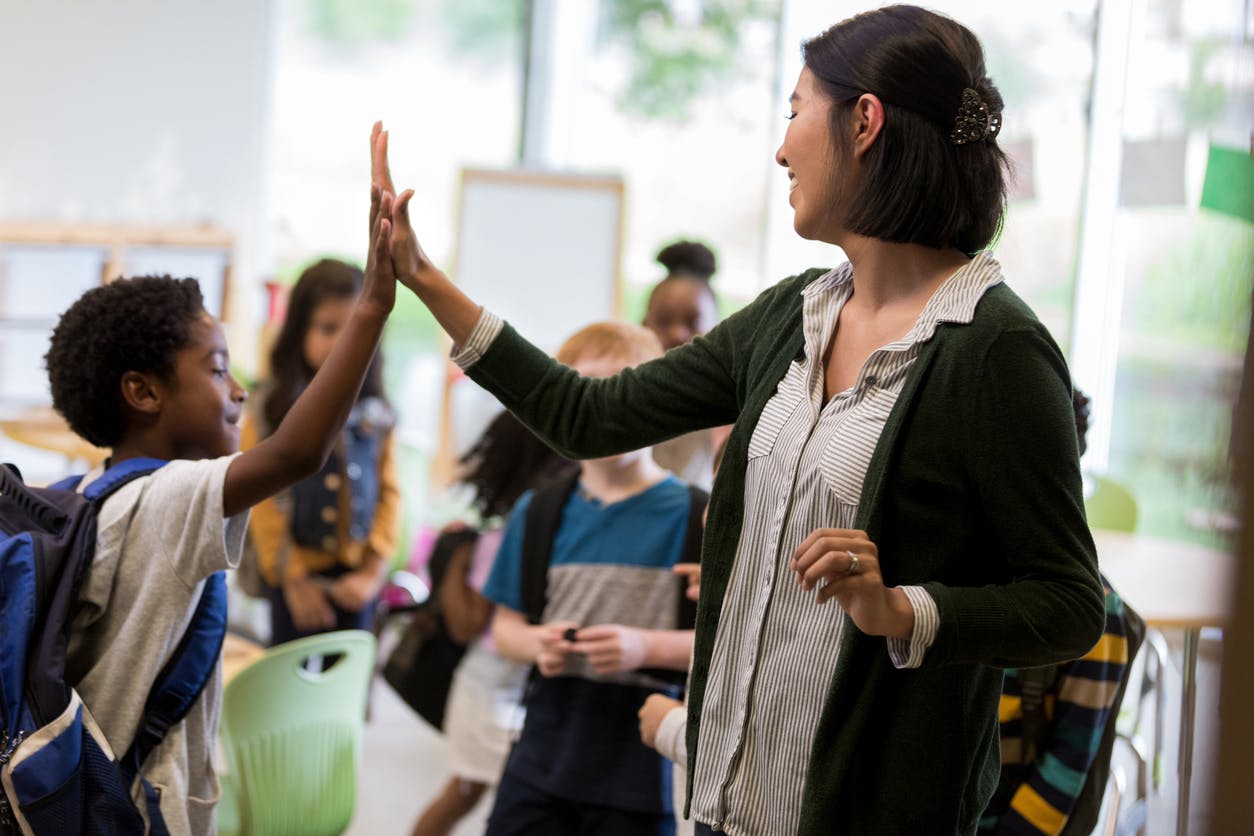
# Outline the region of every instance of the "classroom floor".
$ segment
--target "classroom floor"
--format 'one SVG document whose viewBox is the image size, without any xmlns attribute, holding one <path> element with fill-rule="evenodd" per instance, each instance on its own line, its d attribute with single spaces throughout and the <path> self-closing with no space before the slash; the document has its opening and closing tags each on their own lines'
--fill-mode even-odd
<svg viewBox="0 0 1254 836">
<path fill-rule="evenodd" d="M 418 813 L 447 779 L 443 739 L 408 709 L 380 678 L 373 685 L 373 714 L 365 729 L 363 766 L 359 783 L 359 804 L 348 836 L 387 836 L 407 833 Z M 1219 642 L 1203 641 L 1199 667 L 1193 787 L 1190 822 L 1190 833 L 1206 833 L 1209 820 L 1209 788 L 1213 782 L 1210 760 L 1215 750 L 1218 731 Z M 1172 670 L 1168 689 L 1162 786 L 1149 804 L 1146 831 L 1149 836 L 1167 836 L 1175 832 L 1177 750 L 1180 682 L 1178 670 Z M 454 832 L 454 836 L 467 836 L 482 833 L 492 799 L 488 798 Z M 1174 661 L 1178 664 L 1180 647 L 1179 636 L 1169 635 Z"/>
</svg>

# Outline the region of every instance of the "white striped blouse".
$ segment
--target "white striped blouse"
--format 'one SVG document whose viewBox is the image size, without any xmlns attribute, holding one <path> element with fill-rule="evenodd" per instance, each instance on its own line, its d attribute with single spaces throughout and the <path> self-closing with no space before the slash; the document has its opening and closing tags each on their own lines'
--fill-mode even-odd
<svg viewBox="0 0 1254 836">
<path fill-rule="evenodd" d="M 853 528 L 867 466 L 920 345 L 930 339 L 940 321 L 970 322 L 983 291 L 1001 281 L 1000 267 L 984 253 L 946 280 L 933 295 L 908 335 L 873 352 L 852 387 L 823 404 L 824 372 L 822 356 L 841 309 L 852 292 L 852 268 L 847 263 L 814 281 L 803 292 L 804 358 L 794 361 L 763 411 L 749 442 L 743 528 L 722 609 L 704 697 L 700 741 L 695 764 L 692 817 L 730 835 L 796 832 L 813 739 L 836 666 L 845 614 L 835 599 L 816 605 L 816 591 L 804 591 L 787 565 L 795 549 L 815 528 Z M 921 587 L 903 587 L 916 612 L 913 638 L 887 642 L 891 660 L 899 668 L 918 667 L 935 636 L 938 616 L 935 603 Z"/>
</svg>

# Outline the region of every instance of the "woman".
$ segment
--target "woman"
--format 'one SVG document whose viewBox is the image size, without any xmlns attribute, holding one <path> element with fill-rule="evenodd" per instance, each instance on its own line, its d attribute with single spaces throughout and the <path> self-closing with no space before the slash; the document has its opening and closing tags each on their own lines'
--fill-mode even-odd
<svg viewBox="0 0 1254 836">
<path fill-rule="evenodd" d="M 1082 656 L 1102 633 L 1103 609 L 1094 548 L 1085 523 L 1067 368 L 1047 329 L 1002 281 L 999 266 L 986 252 L 1004 209 L 1004 156 L 995 143 L 1002 105 L 973 34 L 949 19 L 911 6 L 893 6 L 847 19 L 804 45 L 805 65 L 791 99 L 792 120 L 776 160 L 787 169 L 796 232 L 842 247 L 850 262 L 783 280 L 702 338 L 614 378 L 587 381 L 556 364 L 458 291 L 424 256 L 412 237 L 405 193 L 396 202 L 391 246 L 399 276 L 424 300 L 459 347 L 456 358 L 476 380 L 568 456 L 605 455 L 704 427 L 734 422 L 709 508 L 688 722 L 691 812 L 700 826 L 732 833 L 972 833 L 997 780 L 1000 667 L 1040 665 Z M 374 144 L 379 200 L 387 201 L 386 135 Z"/>
</svg>

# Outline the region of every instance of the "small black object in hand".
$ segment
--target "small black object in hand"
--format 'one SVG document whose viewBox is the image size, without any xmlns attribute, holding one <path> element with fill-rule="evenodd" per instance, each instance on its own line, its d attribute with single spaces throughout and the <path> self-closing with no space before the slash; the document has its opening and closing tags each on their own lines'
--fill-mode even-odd
<svg viewBox="0 0 1254 836">
<path fill-rule="evenodd" d="M 578 627 L 572 627 L 566 629 L 563 634 L 564 641 L 573 642 L 577 641 Z"/>
</svg>

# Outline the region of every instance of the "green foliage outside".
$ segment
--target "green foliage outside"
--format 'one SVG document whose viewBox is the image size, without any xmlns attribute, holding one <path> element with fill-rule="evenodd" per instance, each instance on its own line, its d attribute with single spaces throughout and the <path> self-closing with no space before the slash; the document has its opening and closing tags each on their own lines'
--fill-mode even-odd
<svg viewBox="0 0 1254 836">
<path fill-rule="evenodd" d="M 399 41 L 406 35 L 414 19 L 416 0 L 304 0 L 304 17 L 309 30 L 325 42 L 339 45 L 352 46 L 379 41 Z"/>
<path fill-rule="evenodd" d="M 1143 287 L 1131 302 L 1126 320 L 1137 333 L 1178 348 L 1179 361 L 1167 355 L 1121 357 L 1116 388 L 1116 406 L 1110 463 L 1112 475 L 1131 489 L 1139 504 L 1139 531 L 1219 547 L 1230 546 L 1229 534 L 1197 526 L 1191 515 L 1235 512 L 1229 454 L 1233 404 L 1240 384 L 1240 364 L 1249 331 L 1251 295 L 1254 290 L 1254 227 L 1240 221 L 1212 215 L 1199 224 L 1196 233 L 1147 270 Z"/>
<path fill-rule="evenodd" d="M 1208 213 L 1194 235 L 1147 270 L 1144 285 L 1131 303 L 1130 322 L 1137 331 L 1184 344 L 1236 354 L 1244 352 L 1250 325 L 1250 301 L 1254 286 L 1254 226 L 1237 219 Z"/>
<path fill-rule="evenodd" d="M 526 19 L 526 0 L 441 0 L 440 16 L 454 52 L 490 65 L 517 61 Z"/>
<path fill-rule="evenodd" d="M 652 118 L 684 119 L 693 101 L 717 81 L 725 78 L 735 70 L 741 47 L 741 27 L 752 21 L 777 20 L 779 13 L 779 0 L 703 0 L 698 22 L 676 20 L 671 4 L 663 0 L 602 0 L 603 34 L 606 41 L 626 47 L 631 63 L 629 80 L 618 98 L 622 111 Z"/>
</svg>

